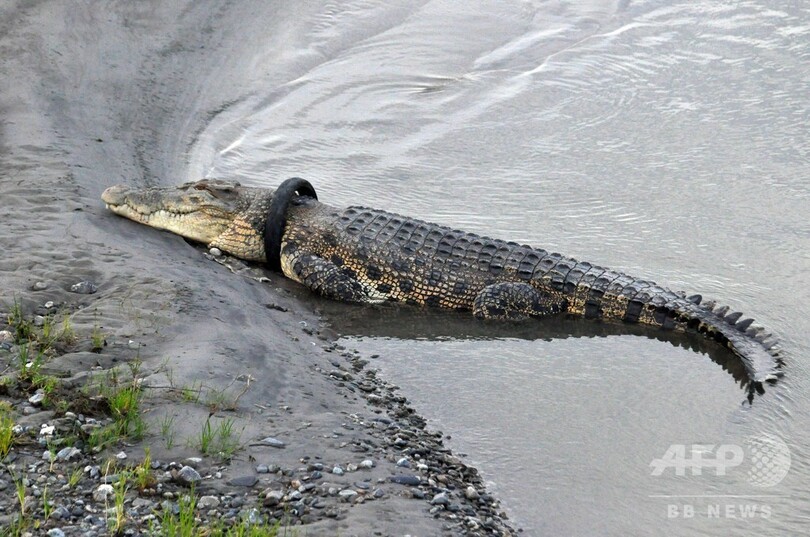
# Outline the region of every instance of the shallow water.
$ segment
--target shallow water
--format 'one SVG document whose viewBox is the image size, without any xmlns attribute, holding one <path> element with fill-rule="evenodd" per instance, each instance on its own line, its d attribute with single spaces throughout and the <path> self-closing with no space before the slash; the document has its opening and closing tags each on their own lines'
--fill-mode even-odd
<svg viewBox="0 0 810 537">
<path fill-rule="evenodd" d="M 467 2 L 462 10 L 453 2 L 338 2 L 306 7 L 279 2 L 274 20 L 247 26 L 244 43 L 230 43 L 232 56 L 244 73 L 236 97 L 216 111 L 189 151 L 190 177 L 238 177 L 246 184 L 272 186 L 295 174 L 312 180 L 322 200 L 334 205 L 365 204 L 493 236 L 524 242 L 717 299 L 754 317 L 779 335 L 786 353 L 786 378 L 748 406 L 726 355 L 680 341 L 660 341 L 585 322 L 536 323 L 529 328 L 475 327 L 453 315 L 328 305 L 326 311 L 351 347 L 382 356 L 374 362 L 436 427 L 453 437 L 449 443 L 482 471 L 516 523 L 530 534 L 797 534 L 810 517 L 806 491 L 810 372 L 804 359 L 810 350 L 810 294 L 805 279 L 810 267 L 810 225 L 807 221 L 810 105 L 810 11 L 802 2 L 749 2 Z M 657 476 L 651 463 L 681 444 L 691 462 L 693 445 L 709 461 L 726 446 L 739 446 L 746 459 L 725 473 L 705 464 L 700 475 L 668 468 Z M 783 439 L 792 457 L 788 474 L 775 486 L 758 486 L 754 438 Z M 272 46 L 248 38 L 261 31 L 273 36 Z M 209 89 L 229 82 L 208 80 Z"/>
</svg>

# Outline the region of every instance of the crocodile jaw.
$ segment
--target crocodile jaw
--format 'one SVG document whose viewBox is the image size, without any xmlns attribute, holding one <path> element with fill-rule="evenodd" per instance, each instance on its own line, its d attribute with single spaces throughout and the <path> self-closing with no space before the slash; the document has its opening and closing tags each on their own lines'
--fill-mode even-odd
<svg viewBox="0 0 810 537">
<path fill-rule="evenodd" d="M 230 226 L 238 212 L 238 204 L 233 196 L 222 196 L 223 190 L 217 191 L 218 196 L 214 195 L 211 190 L 199 188 L 200 182 L 169 188 L 133 189 L 125 185 L 118 185 L 108 188 L 102 195 L 102 199 L 112 212 L 148 226 L 173 232 L 186 238 L 206 244 L 210 244 Z"/>
</svg>

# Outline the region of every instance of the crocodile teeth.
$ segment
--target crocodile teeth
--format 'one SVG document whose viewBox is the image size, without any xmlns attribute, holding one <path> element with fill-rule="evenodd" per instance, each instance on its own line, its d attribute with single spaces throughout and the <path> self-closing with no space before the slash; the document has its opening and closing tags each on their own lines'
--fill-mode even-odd
<svg viewBox="0 0 810 537">
<path fill-rule="evenodd" d="M 748 318 L 736 323 L 735 327 L 741 332 L 745 332 L 754 321 L 752 318 Z"/>
<path fill-rule="evenodd" d="M 733 325 L 734 324 L 742 317 L 742 312 L 735 312 L 730 314 L 725 317 L 726 322 Z"/>
</svg>

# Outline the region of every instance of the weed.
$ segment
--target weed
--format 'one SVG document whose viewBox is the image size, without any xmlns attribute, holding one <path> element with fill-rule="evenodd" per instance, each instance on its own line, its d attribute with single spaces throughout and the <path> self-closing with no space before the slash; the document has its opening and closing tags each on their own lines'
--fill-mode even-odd
<svg viewBox="0 0 810 537">
<path fill-rule="evenodd" d="M 114 505 L 112 511 L 112 518 L 107 519 L 107 525 L 113 535 L 118 535 L 122 531 L 127 519 L 124 503 L 126 498 L 126 493 L 128 489 L 128 482 L 129 476 L 128 472 L 120 472 L 118 481 L 114 485 Z M 109 517 L 109 509 L 108 516 Z"/>
<path fill-rule="evenodd" d="M 46 486 L 42 492 L 42 503 L 44 515 L 44 520 L 48 520 L 50 517 L 53 508 L 53 504 L 49 501 L 48 496 L 48 490 Z"/>
<path fill-rule="evenodd" d="M 151 458 L 150 449 L 146 447 L 144 459 L 141 464 L 135 467 L 133 471 L 133 475 L 136 487 L 139 491 L 143 491 L 156 485 L 157 481 L 152 473 L 151 464 Z"/>
<path fill-rule="evenodd" d="M 62 323 L 61 331 L 58 337 L 58 340 L 66 344 L 71 344 L 76 341 L 76 337 L 75 332 L 71 324 L 70 315 L 65 314 Z"/>
<path fill-rule="evenodd" d="M 70 488 L 75 488 L 78 484 L 81 479 L 83 475 L 83 469 L 80 467 L 76 467 L 71 473 L 68 479 L 68 484 Z"/>
<path fill-rule="evenodd" d="M 201 383 L 194 382 L 190 387 L 183 387 L 181 391 L 181 397 L 183 401 L 188 402 L 196 403 L 199 401 L 202 389 Z"/>
<path fill-rule="evenodd" d="M 175 432 L 173 428 L 175 417 L 173 416 L 165 415 L 161 422 L 161 435 L 165 442 L 167 449 L 171 449 L 174 445 L 175 436 Z"/>
<path fill-rule="evenodd" d="M 100 327 L 96 324 L 95 324 L 91 333 L 91 350 L 95 352 L 100 352 L 106 344 L 106 339 Z"/>
<path fill-rule="evenodd" d="M 211 415 L 210 413 L 201 431 L 198 447 L 203 454 L 210 455 L 215 454 L 223 458 L 227 459 L 231 458 L 239 446 L 239 436 L 235 435 L 233 428 L 235 421 L 229 418 L 222 421 L 219 425 L 214 428 L 211 424 Z"/>
<path fill-rule="evenodd" d="M 34 332 L 33 326 L 31 322 L 25 319 L 22 311 L 22 307 L 19 301 L 15 299 L 12 306 L 11 310 L 8 315 L 7 322 L 14 332 L 15 342 L 19 344 L 30 341 L 33 338 Z"/>
<path fill-rule="evenodd" d="M 0 411 L 0 461 L 4 460 L 8 454 L 13 443 L 14 437 L 13 426 L 14 428 L 14 421 L 9 411 L 4 409 Z"/>
</svg>

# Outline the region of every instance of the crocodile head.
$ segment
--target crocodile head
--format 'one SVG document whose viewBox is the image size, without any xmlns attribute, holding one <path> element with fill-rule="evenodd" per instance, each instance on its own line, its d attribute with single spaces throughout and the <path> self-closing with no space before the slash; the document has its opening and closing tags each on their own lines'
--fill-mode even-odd
<svg viewBox="0 0 810 537">
<path fill-rule="evenodd" d="M 235 181 L 203 180 L 174 187 L 137 189 L 122 185 L 113 186 L 103 192 L 102 199 L 110 210 L 117 214 L 152 227 L 169 231 L 195 241 L 221 249 L 244 259 L 264 261 L 264 251 L 261 245 L 264 222 L 264 213 L 261 209 L 272 196 L 272 190 L 244 187 Z"/>
</svg>

